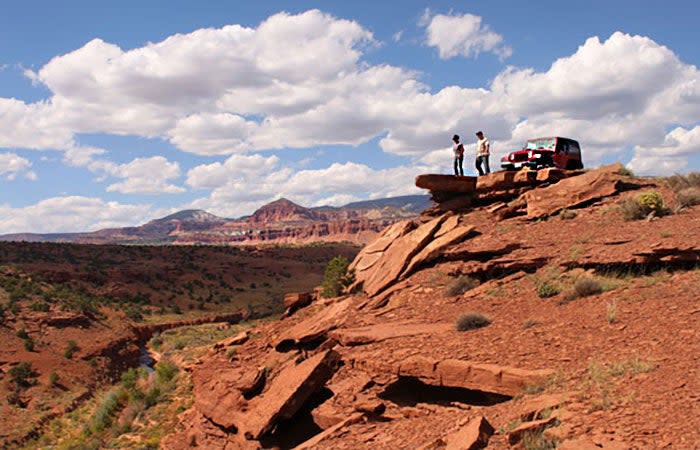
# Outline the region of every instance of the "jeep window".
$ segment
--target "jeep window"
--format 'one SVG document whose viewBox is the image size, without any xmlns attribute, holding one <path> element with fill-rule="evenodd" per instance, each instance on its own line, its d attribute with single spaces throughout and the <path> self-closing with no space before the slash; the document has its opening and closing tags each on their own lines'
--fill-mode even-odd
<svg viewBox="0 0 700 450">
<path fill-rule="evenodd" d="M 574 156 L 580 156 L 580 149 L 578 143 L 574 141 L 570 141 L 569 144 L 569 153 Z"/>
<path fill-rule="evenodd" d="M 559 139 L 557 143 L 557 146 L 556 151 L 558 152 L 562 152 L 566 154 L 568 154 L 570 150 L 570 145 L 569 141 L 561 139 Z"/>
<path fill-rule="evenodd" d="M 525 149 L 530 150 L 540 149 L 540 148 L 553 150 L 555 145 L 556 139 L 552 138 L 547 139 L 541 139 L 529 140 L 526 144 Z"/>
</svg>

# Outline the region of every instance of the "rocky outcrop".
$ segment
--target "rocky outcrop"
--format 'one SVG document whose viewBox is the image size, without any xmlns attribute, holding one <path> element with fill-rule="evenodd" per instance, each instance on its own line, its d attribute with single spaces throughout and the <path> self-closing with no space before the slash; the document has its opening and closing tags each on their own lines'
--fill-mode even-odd
<svg viewBox="0 0 700 450">
<path fill-rule="evenodd" d="M 287 351 L 297 346 L 320 340 L 325 340 L 326 335 L 329 331 L 341 326 L 347 317 L 347 313 L 352 304 L 350 298 L 333 304 L 290 328 L 281 336 L 277 340 L 275 347 L 278 351 Z"/>
<path fill-rule="evenodd" d="M 267 391 L 251 403 L 251 408 L 240 427 L 245 430 L 244 435 L 249 439 L 258 439 L 273 428 L 280 421 L 291 418 L 308 398 L 329 380 L 335 371 L 340 358 L 335 351 L 325 351 L 315 355 L 297 365 L 292 363 L 285 368 L 275 379 Z"/>
<path fill-rule="evenodd" d="M 523 196 L 522 200 L 526 205 L 528 219 L 536 219 L 553 215 L 564 209 L 576 208 L 602 198 L 611 196 L 626 190 L 637 189 L 650 184 L 632 180 L 620 174 L 623 166 L 618 163 L 601 167 L 578 176 L 563 180 L 556 184 L 527 192 Z"/>
<path fill-rule="evenodd" d="M 540 385 L 553 375 L 553 371 L 547 369 L 537 370 L 528 370 L 492 364 L 482 364 L 469 361 L 454 359 L 436 359 L 426 356 L 412 356 L 398 362 L 390 363 L 365 358 L 361 354 L 354 361 L 355 366 L 362 368 L 371 374 L 415 378 L 429 385 L 468 389 L 510 397 L 521 394 L 526 387 Z"/>
<path fill-rule="evenodd" d="M 283 302 L 285 309 L 285 314 L 289 315 L 293 313 L 297 310 L 304 307 L 308 306 L 313 301 L 312 293 L 306 292 L 300 293 L 289 293 L 285 294 Z"/>
<path fill-rule="evenodd" d="M 371 271 L 358 274 L 358 281 L 362 282 L 364 291 L 371 296 L 375 295 L 396 281 L 409 263 L 412 257 L 416 254 L 429 242 L 447 216 L 441 216 L 421 225 L 411 232 L 393 241 L 373 266 Z M 367 277 L 362 276 L 367 273 Z"/>
</svg>

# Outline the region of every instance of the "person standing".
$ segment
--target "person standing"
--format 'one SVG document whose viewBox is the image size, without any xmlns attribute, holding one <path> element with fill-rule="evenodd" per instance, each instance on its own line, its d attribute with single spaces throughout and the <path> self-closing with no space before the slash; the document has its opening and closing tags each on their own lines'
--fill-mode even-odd
<svg viewBox="0 0 700 450">
<path fill-rule="evenodd" d="M 478 139 L 477 144 L 476 160 L 475 162 L 476 168 L 480 176 L 490 173 L 489 161 L 490 151 L 490 143 L 484 135 L 482 131 L 477 131 L 476 135 Z M 484 170 L 482 170 L 482 163 L 484 167 Z"/>
<path fill-rule="evenodd" d="M 454 172 L 456 176 L 464 176 L 463 168 L 464 150 L 463 144 L 459 142 L 460 140 L 459 135 L 455 134 L 452 139 L 453 141 L 454 165 Z"/>
</svg>

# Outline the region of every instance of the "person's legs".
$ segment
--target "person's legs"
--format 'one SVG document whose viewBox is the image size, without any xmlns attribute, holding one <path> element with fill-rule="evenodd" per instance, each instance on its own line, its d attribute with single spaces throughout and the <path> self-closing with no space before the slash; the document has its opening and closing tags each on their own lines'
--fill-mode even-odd
<svg viewBox="0 0 700 450">
<path fill-rule="evenodd" d="M 463 156 L 459 156 L 458 161 L 459 170 L 459 174 L 460 176 L 464 176 L 463 166 L 463 162 L 464 156 L 462 155 Z"/>
<path fill-rule="evenodd" d="M 489 160 L 489 155 L 487 155 L 483 157 L 484 166 L 485 170 L 485 173 L 488 174 L 490 173 Z"/>
<path fill-rule="evenodd" d="M 484 173 L 481 167 L 482 159 L 481 155 L 476 157 L 475 166 L 478 172 L 479 176 L 483 176 L 484 174 Z"/>
<path fill-rule="evenodd" d="M 455 175 L 459 175 L 458 168 L 458 158 L 456 155 L 454 158 L 454 165 L 453 163 L 454 169 L 454 173 Z"/>
</svg>

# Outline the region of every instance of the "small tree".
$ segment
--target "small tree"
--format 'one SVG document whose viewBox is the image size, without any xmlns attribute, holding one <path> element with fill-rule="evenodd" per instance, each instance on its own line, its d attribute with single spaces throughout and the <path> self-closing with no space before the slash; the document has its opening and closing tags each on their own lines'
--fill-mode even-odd
<svg viewBox="0 0 700 450">
<path fill-rule="evenodd" d="M 341 294 L 343 289 L 351 285 L 355 281 L 354 271 L 348 271 L 349 261 L 344 256 L 335 256 L 329 263 L 325 271 L 321 295 L 324 297 L 335 297 Z"/>
</svg>

